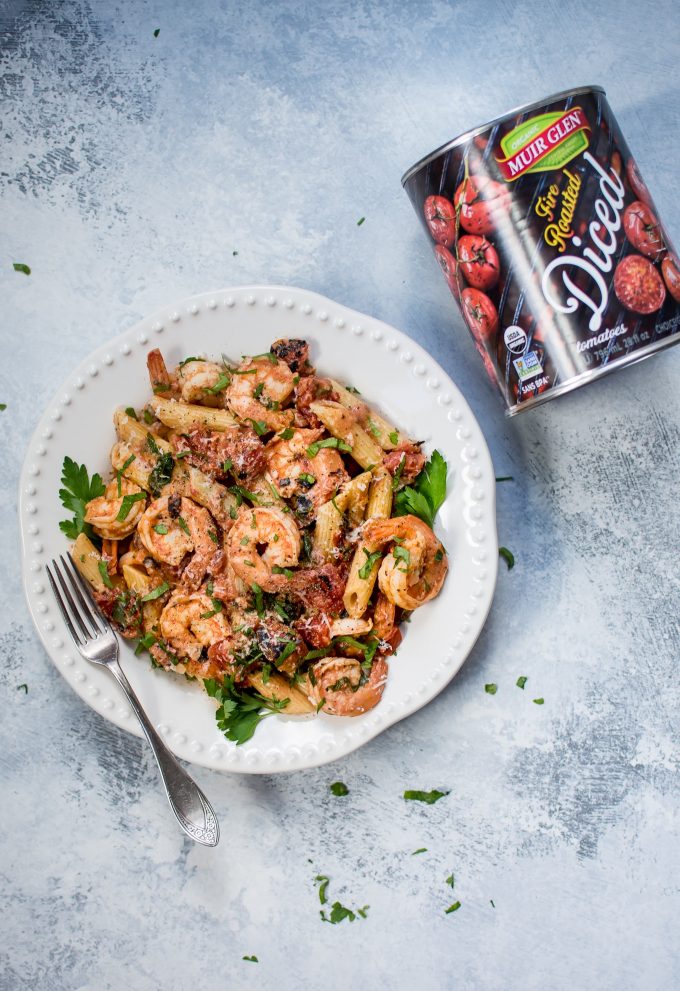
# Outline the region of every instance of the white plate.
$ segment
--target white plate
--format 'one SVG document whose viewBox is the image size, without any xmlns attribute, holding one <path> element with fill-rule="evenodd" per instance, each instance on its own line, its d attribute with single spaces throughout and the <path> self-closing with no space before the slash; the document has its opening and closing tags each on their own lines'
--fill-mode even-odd
<svg viewBox="0 0 680 991">
<path fill-rule="evenodd" d="M 191 353 L 234 358 L 267 350 L 274 338 L 292 336 L 309 340 L 312 359 L 321 372 L 353 385 L 404 432 L 443 453 L 449 465 L 448 494 L 435 526 L 449 553 L 450 571 L 440 596 L 416 612 L 391 667 L 383 700 L 373 711 L 356 718 L 271 716 L 259 725 L 252 740 L 239 747 L 225 740 L 214 724 L 215 705 L 198 686 L 150 667 L 148 655 L 137 658 L 126 643 L 120 659 L 148 714 L 174 752 L 182 759 L 216 769 L 263 774 L 312 767 L 344 756 L 434 698 L 459 670 L 480 632 L 491 605 L 497 573 L 498 553 L 495 520 L 495 483 L 493 467 L 482 432 L 456 385 L 420 346 L 390 326 L 305 290 L 276 286 L 249 286 L 198 295 L 161 310 L 96 350 L 67 379 L 44 414 L 31 441 L 21 475 L 19 496 L 25 593 L 33 620 L 50 659 L 75 691 L 91 708 L 126 731 L 141 735 L 138 724 L 112 676 L 82 660 L 73 646 L 46 581 L 45 563 L 69 547 L 57 524 L 66 514 L 58 499 L 61 465 L 66 454 L 104 475 L 110 471 L 108 453 L 115 439 L 111 414 L 120 405 L 141 407 L 149 396 L 145 354 L 158 345 L 171 366 Z"/>
</svg>

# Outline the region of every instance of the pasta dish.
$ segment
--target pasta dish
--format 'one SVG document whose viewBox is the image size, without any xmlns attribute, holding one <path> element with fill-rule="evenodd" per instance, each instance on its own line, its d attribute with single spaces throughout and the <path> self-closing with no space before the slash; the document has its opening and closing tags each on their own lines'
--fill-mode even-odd
<svg viewBox="0 0 680 991">
<path fill-rule="evenodd" d="M 322 711 L 335 716 L 358 716 L 379 703 L 388 675 L 388 660 L 402 641 L 401 626 L 414 611 L 440 593 L 448 568 L 446 551 L 432 530 L 434 517 L 445 496 L 446 463 L 436 450 L 428 463 L 419 445 L 368 405 L 356 389 L 315 373 L 305 340 L 277 340 L 268 352 L 236 362 L 188 356 L 171 371 L 157 348 L 147 355 L 151 394 L 143 409 L 119 408 L 114 414 L 116 441 L 109 456 L 114 474 L 108 484 L 66 457 L 60 498 L 76 517 L 60 526 L 73 540 L 72 559 L 99 606 L 123 636 L 138 639 L 137 652 L 148 651 L 155 666 L 199 682 L 218 703 L 218 726 L 238 744 L 251 736 L 260 718 L 272 712 L 297 715 Z"/>
</svg>

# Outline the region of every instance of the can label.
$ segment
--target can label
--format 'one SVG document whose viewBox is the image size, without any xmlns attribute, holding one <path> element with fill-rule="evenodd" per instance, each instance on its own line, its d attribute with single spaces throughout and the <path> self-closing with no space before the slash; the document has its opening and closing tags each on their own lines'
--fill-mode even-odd
<svg viewBox="0 0 680 991">
<path fill-rule="evenodd" d="M 429 157 L 406 177 L 404 185 L 433 243 L 437 261 L 458 304 L 491 379 L 499 386 L 509 412 L 573 387 L 661 347 L 680 334 L 680 264 L 647 189 L 601 90 L 578 90 L 507 117 Z"/>
</svg>

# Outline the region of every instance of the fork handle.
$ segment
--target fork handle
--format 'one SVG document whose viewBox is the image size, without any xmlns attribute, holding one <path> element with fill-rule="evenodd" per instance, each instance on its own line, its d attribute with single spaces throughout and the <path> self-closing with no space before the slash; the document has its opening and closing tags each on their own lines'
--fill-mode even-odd
<svg viewBox="0 0 680 991">
<path fill-rule="evenodd" d="M 201 844 L 208 846 L 216 846 L 219 840 L 219 827 L 217 818 L 211 805 L 200 789 L 170 751 L 157 732 L 142 707 L 133 689 L 118 662 L 114 661 L 106 665 L 120 685 L 138 719 L 155 756 L 169 803 L 183 831 L 192 839 Z"/>
</svg>

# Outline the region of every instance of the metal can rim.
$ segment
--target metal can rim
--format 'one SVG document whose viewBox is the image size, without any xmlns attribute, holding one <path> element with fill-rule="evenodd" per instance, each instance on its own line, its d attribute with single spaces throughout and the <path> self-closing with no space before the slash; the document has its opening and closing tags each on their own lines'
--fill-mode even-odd
<svg viewBox="0 0 680 991">
<path fill-rule="evenodd" d="M 545 104 L 557 101 L 567 96 L 574 96 L 585 93 L 599 92 L 606 96 L 606 90 L 601 86 L 597 84 L 573 88 L 569 88 L 541 99 L 517 107 L 484 124 L 466 131 L 441 146 L 421 159 L 404 173 L 401 179 L 402 187 L 418 171 L 445 152 L 469 140 L 500 123 L 521 113 L 528 112 Z"/>
</svg>

